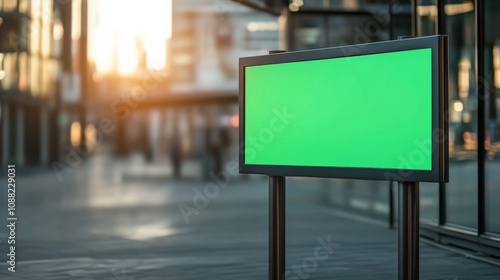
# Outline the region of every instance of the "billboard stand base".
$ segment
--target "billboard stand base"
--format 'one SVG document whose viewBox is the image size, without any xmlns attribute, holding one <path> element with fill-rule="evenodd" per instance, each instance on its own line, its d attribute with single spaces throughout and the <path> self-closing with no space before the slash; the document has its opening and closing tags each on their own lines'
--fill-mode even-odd
<svg viewBox="0 0 500 280">
<path fill-rule="evenodd" d="M 285 280 L 285 209 L 286 211 L 285 196 L 286 178 L 282 176 L 269 176 L 269 280 Z"/>
<path fill-rule="evenodd" d="M 398 235 L 398 280 L 419 280 L 419 213 L 420 209 L 419 196 L 419 182 L 399 182 L 399 200 Z"/>
</svg>

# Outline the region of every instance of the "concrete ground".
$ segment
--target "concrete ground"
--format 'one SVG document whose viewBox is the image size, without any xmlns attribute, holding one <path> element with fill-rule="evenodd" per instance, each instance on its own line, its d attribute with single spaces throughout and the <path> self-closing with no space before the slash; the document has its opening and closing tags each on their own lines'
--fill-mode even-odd
<svg viewBox="0 0 500 280">
<path fill-rule="evenodd" d="M 8 232 L 5 226 L 0 227 L 0 279 L 105 279 L 125 280 L 144 279 L 267 279 L 268 259 L 268 187 L 266 178 L 254 176 L 245 179 L 239 176 L 229 176 L 227 186 L 216 188 L 213 179 L 206 182 L 191 178 L 176 181 L 168 178 L 168 167 L 161 164 L 149 165 L 136 158 L 119 160 L 103 156 L 96 156 L 73 168 L 59 180 L 52 170 L 18 170 L 16 178 L 17 223 L 16 234 L 16 273 L 7 271 L 6 258 L 7 247 L 6 240 Z M 321 203 L 324 189 L 316 180 L 290 178 L 287 182 L 287 279 L 397 279 L 397 231 L 348 213 L 339 211 Z M 500 279 L 500 267 L 478 261 L 459 253 L 432 246 L 421 241 L 420 269 L 421 279 Z M 2 192 L 0 218 L 3 222 L 7 220 L 6 192 Z"/>
</svg>

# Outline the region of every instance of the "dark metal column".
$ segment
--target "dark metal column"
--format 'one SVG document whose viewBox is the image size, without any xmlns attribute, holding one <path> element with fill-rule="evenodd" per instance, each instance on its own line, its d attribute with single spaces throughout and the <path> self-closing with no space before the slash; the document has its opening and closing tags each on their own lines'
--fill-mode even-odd
<svg viewBox="0 0 500 280">
<path fill-rule="evenodd" d="M 86 142 L 86 138 L 85 129 L 87 124 L 86 119 L 86 106 L 88 90 L 88 62 L 87 58 L 88 28 L 87 22 L 88 14 L 88 9 L 87 0 L 81 0 L 81 19 L 80 46 L 79 52 L 80 58 L 79 63 L 81 79 L 81 94 L 79 112 L 79 120 L 81 127 L 81 141 L 80 146 L 82 151 L 87 151 Z"/>
<path fill-rule="evenodd" d="M 282 176 L 269 176 L 269 280 L 285 280 L 285 213 L 286 209 L 285 188 L 286 187 L 285 182 L 286 178 Z M 287 52 L 284 50 L 273 50 L 268 52 L 270 54 L 274 54 Z"/>
<path fill-rule="evenodd" d="M 419 210 L 420 206 L 419 201 L 419 183 L 415 182 L 399 182 L 399 220 L 398 227 L 399 235 L 398 254 L 399 280 L 419 280 Z"/>
<path fill-rule="evenodd" d="M 388 222 L 388 228 L 390 229 L 394 228 L 394 196 L 393 181 L 389 181 L 388 186 L 388 201 L 389 205 Z"/>
<path fill-rule="evenodd" d="M 437 30 L 436 30 L 438 35 L 446 35 L 446 19 L 445 4 L 445 0 L 437 0 Z"/>
<path fill-rule="evenodd" d="M 270 176 L 269 179 L 269 280 L 285 280 L 285 213 L 286 208 L 285 185 L 285 177 L 279 176 Z"/>
<path fill-rule="evenodd" d="M 0 126 L 0 136 L 2 145 L 0 145 L 0 166 L 5 166 L 10 164 L 10 160 L 11 142 L 10 132 L 11 130 L 10 126 L 12 125 L 9 104 L 2 100 L 2 103 L 0 104 L 2 112 L 1 111 Z"/>
<path fill-rule="evenodd" d="M 392 40 L 396 37 L 395 36 L 394 30 L 395 28 L 394 15 L 393 11 L 394 9 L 395 0 L 389 0 L 389 39 Z M 391 184 L 392 186 L 392 181 Z"/>
<path fill-rule="evenodd" d="M 446 35 L 447 33 L 446 17 L 445 6 L 445 0 L 437 0 L 437 12 L 438 16 L 437 21 L 437 35 Z M 443 226 L 446 222 L 446 183 L 439 183 L 438 197 L 439 201 L 438 208 L 439 206 L 439 212 L 438 223 Z M 445 116 L 448 117 L 448 112 L 445 112 Z"/>
<path fill-rule="evenodd" d="M 417 0 L 411 0 L 411 6 L 412 30 L 412 36 L 417 36 L 418 34 L 418 14 L 417 9 L 418 11 L 418 5 Z"/>
<path fill-rule="evenodd" d="M 59 124 L 59 121 L 62 116 L 62 114 L 73 113 L 72 111 L 66 108 L 62 98 L 63 93 L 61 87 L 58 87 L 54 100 L 54 108 L 50 113 L 49 122 L 50 144 L 50 162 L 60 160 L 63 151 L 62 147 L 68 144 L 63 142 L 63 139 L 70 139 L 70 129 Z M 54 5 L 60 10 L 63 30 L 61 60 L 62 73 L 69 75 L 75 72 L 72 55 L 72 23 L 73 19 L 72 14 L 72 1 L 54 1 Z"/>
<path fill-rule="evenodd" d="M 485 69 L 485 12 L 484 1 L 475 0 L 476 41 L 476 81 L 478 104 L 477 112 L 478 116 L 478 135 L 477 139 L 478 167 L 478 233 L 479 235 L 485 232 L 485 161 L 486 157 L 485 148 L 485 124 L 486 120 L 485 115 L 485 109 L 486 87 L 488 83 L 486 80 Z"/>
</svg>

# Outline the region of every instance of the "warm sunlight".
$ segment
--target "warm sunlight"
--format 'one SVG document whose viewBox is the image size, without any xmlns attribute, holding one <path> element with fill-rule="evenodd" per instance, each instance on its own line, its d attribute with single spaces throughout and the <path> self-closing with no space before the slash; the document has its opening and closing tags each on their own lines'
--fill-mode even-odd
<svg viewBox="0 0 500 280">
<path fill-rule="evenodd" d="M 167 43 L 171 36 L 172 20 L 172 0 L 107 0 L 103 1 L 95 0 L 96 19 L 92 50 L 91 56 L 95 59 L 96 68 L 100 73 L 117 72 L 124 75 L 133 74 L 138 68 L 139 64 L 144 63 L 147 68 L 153 70 L 165 70 L 167 63 Z"/>
<path fill-rule="evenodd" d="M 79 122 L 74 122 L 71 124 L 70 131 L 70 141 L 73 146 L 76 146 L 80 144 L 81 140 L 81 126 Z"/>
</svg>

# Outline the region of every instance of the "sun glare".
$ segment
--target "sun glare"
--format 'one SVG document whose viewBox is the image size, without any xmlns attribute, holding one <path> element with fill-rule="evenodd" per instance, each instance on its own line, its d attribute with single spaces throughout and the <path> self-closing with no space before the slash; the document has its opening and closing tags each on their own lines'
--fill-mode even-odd
<svg viewBox="0 0 500 280">
<path fill-rule="evenodd" d="M 171 36 L 172 22 L 172 5 L 171 0 L 95 0 L 96 4 L 96 22 L 93 41 L 92 54 L 98 71 L 102 73 L 115 72 L 125 75 L 134 73 L 141 61 L 141 57 L 145 56 L 145 63 L 147 68 L 153 70 L 162 70 L 166 68 L 167 56 L 167 43 Z"/>
<path fill-rule="evenodd" d="M 81 127 L 80 123 L 76 122 L 74 122 L 71 124 L 70 131 L 70 141 L 73 146 L 76 146 L 80 144 L 81 140 Z"/>
</svg>

